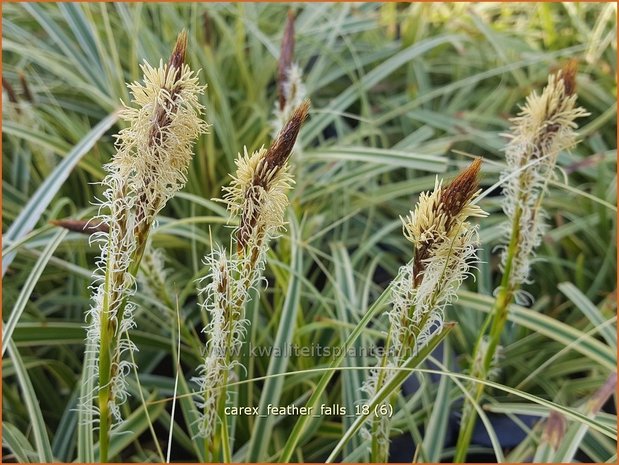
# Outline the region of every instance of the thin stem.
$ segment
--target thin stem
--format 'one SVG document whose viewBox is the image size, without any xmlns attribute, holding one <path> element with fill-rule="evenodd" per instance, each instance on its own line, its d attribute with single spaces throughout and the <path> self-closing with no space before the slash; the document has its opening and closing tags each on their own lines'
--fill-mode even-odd
<svg viewBox="0 0 619 465">
<path fill-rule="evenodd" d="M 104 287 L 102 305 L 100 319 L 100 341 L 98 366 L 99 388 L 98 394 L 99 414 L 100 423 L 99 426 L 100 462 L 105 463 L 108 459 L 110 419 L 109 405 L 110 395 L 110 376 L 111 360 L 109 347 L 110 343 L 109 324 L 110 291 L 112 268 L 108 262 L 105 273 Z M 109 258 L 110 256 L 112 241 L 110 236 L 107 245 Z"/>
<path fill-rule="evenodd" d="M 119 361 L 120 354 L 116 349 L 121 334 L 115 334 L 115 329 L 120 326 L 123 319 L 127 296 L 118 291 L 112 291 L 111 286 L 114 264 L 111 252 L 112 240 L 108 241 L 108 255 L 110 259 L 106 267 L 103 302 L 100 320 L 101 335 L 99 357 L 99 391 L 98 395 L 100 426 L 100 463 L 108 462 L 108 454 L 110 439 L 111 420 L 109 407 L 109 403 L 113 400 L 111 396 L 111 382 L 113 378 L 115 369 Z M 137 247 L 132 256 L 127 272 L 133 277 L 137 276 L 148 238 L 150 227 L 150 222 L 148 228 L 144 230 Z M 111 302 L 122 295 L 115 321 L 110 319 Z M 126 219 L 118 221 L 121 236 L 125 234 Z"/>
<path fill-rule="evenodd" d="M 136 370 L 135 376 L 139 394 L 148 424 L 149 430 L 152 436 L 154 444 L 160 459 L 162 463 L 165 461 L 164 456 L 155 431 L 153 425 L 152 420 L 148 411 L 148 406 L 144 397 L 143 390 L 137 371 Z M 135 366 L 135 359 L 133 353 L 134 352 L 130 352 L 131 361 Z M 129 337 L 127 333 L 126 332 L 126 336 Z M 170 434 L 173 432 L 171 430 Z"/>
<path fill-rule="evenodd" d="M 384 456 L 385 450 L 380 448 L 379 439 L 379 430 L 381 421 L 380 417 L 374 416 L 372 423 L 371 462 L 376 463 L 386 462 L 388 457 Z M 392 326 L 391 326 L 385 343 L 383 355 L 380 366 L 381 369 L 378 371 L 376 386 L 375 390 L 378 391 L 382 388 L 387 370 L 385 369 L 388 362 L 388 354 L 391 345 L 392 331 Z"/>
<path fill-rule="evenodd" d="M 489 342 L 483 355 L 484 357 L 479 367 L 473 366 L 472 376 L 484 379 L 488 376 L 496 350 L 500 342 L 500 338 L 507 320 L 509 306 L 516 290 L 510 283 L 514 260 L 518 251 L 520 232 L 520 221 L 522 214 L 522 210 L 519 206 L 513 216 L 510 242 L 508 246 L 506 261 L 498 296 L 490 313 L 492 320 L 489 336 Z M 455 463 L 465 462 L 477 417 L 477 411 L 473 408 L 466 408 L 466 400 L 454 458 Z M 484 384 L 477 384 L 473 397 L 475 403 L 479 403 L 484 392 Z M 480 354 L 481 347 L 479 339 L 473 355 L 473 365 Z"/>
</svg>

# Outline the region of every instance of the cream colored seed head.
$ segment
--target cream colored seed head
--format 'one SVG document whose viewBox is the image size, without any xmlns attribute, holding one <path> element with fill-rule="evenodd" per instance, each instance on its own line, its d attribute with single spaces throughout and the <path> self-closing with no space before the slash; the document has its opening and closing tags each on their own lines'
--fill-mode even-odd
<svg viewBox="0 0 619 465">
<path fill-rule="evenodd" d="M 437 178 L 433 192 L 421 192 L 416 208 L 402 219 L 404 236 L 417 248 L 423 245 L 445 241 L 453 237 L 457 232 L 457 226 L 463 223 L 468 217 L 484 217 L 489 215 L 477 205 L 471 202 L 480 194 L 480 190 L 474 193 L 461 209 L 453 215 L 444 208 L 443 201 L 447 191 L 442 185 L 442 181 Z"/>
<path fill-rule="evenodd" d="M 529 281 L 530 261 L 541 242 L 545 226 L 545 213 L 539 203 L 547 188 L 548 181 L 553 177 L 557 158 L 560 152 L 574 146 L 577 142 L 576 119 L 588 115 L 587 110 L 576 106 L 575 79 L 575 68 L 569 66 L 563 70 L 549 76 L 547 85 L 539 96 L 535 91 L 527 98 L 526 103 L 518 116 L 512 120 L 513 126 L 508 136 L 510 140 L 506 148 L 507 169 L 502 173 L 504 199 L 503 208 L 508 220 L 505 225 L 506 238 L 511 235 L 511 220 L 519 215 L 518 247 L 512 258 L 510 286 L 515 288 Z M 502 268 L 507 263 L 507 253 L 505 249 L 502 255 Z"/>
<path fill-rule="evenodd" d="M 409 213 L 405 218 L 402 218 L 403 226 L 403 233 L 406 239 L 413 243 L 416 248 L 424 243 L 440 239 L 446 237 L 445 222 L 446 218 L 440 207 L 440 203 L 442 187 L 442 182 L 437 178 L 434 189 L 431 193 L 427 192 L 422 192 L 416 205 L 414 210 Z"/>
<path fill-rule="evenodd" d="M 147 63 L 140 66 L 144 73 L 144 83 L 135 82 L 128 85 L 132 95 L 131 106 L 125 105 L 119 115 L 130 124 L 128 128 L 122 129 L 117 137 L 117 153 L 109 167 L 116 175 L 128 178 L 131 191 L 138 192 L 145 197 L 146 202 L 157 202 L 163 205 L 172 196 L 185 185 L 188 166 L 192 157 L 192 146 L 197 137 L 206 131 L 208 126 L 202 119 L 203 107 L 198 100 L 198 96 L 203 93 L 206 86 L 200 86 L 196 75 L 185 63 L 179 70 L 161 61 L 159 67 L 154 68 Z"/>
<path fill-rule="evenodd" d="M 225 188 L 224 200 L 232 216 L 237 218 L 245 211 L 250 218 L 255 211 L 256 221 L 256 229 L 262 229 L 270 235 L 275 234 L 285 225 L 284 216 L 288 203 L 287 193 L 294 182 L 286 164 L 280 168 L 267 173 L 264 172 L 264 160 L 267 150 L 263 147 L 249 155 L 246 148 L 243 155 L 239 155 L 236 161 L 237 171 L 230 186 Z M 266 180 L 261 184 L 255 184 L 256 179 Z"/>
<path fill-rule="evenodd" d="M 566 89 L 563 71 L 549 76 L 547 85 L 539 96 L 535 91 L 527 97 L 526 102 L 518 116 L 512 119 L 512 133 L 507 135 L 511 140 L 508 150 L 508 162 L 511 168 L 523 166 L 533 158 L 547 157 L 551 159 L 547 163 L 553 163 L 559 152 L 576 144 L 575 119 L 589 115 L 587 111 L 580 107 L 576 107 L 577 94 L 573 93 L 573 89 Z M 510 155 L 510 151 L 517 152 Z"/>
</svg>

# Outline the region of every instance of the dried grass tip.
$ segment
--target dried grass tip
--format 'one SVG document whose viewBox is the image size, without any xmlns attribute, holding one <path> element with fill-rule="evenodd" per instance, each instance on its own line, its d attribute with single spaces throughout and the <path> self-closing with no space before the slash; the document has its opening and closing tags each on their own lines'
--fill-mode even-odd
<svg viewBox="0 0 619 465">
<path fill-rule="evenodd" d="M 105 222 L 94 219 L 86 220 L 64 219 L 59 220 L 53 220 L 49 222 L 56 226 L 61 227 L 70 231 L 91 235 L 96 232 L 109 232 L 109 226 Z"/>
<path fill-rule="evenodd" d="M 278 134 L 276 138 L 265 154 L 264 161 L 264 173 L 268 174 L 278 170 L 286 163 L 293 149 L 301 127 L 308 114 L 310 103 L 309 99 L 306 99 L 297 107 L 287 122 Z"/>
<path fill-rule="evenodd" d="M 183 29 L 178 35 L 176 43 L 168 63 L 169 66 L 174 68 L 179 72 L 185 62 L 188 38 L 187 37 L 187 32 Z"/>
<path fill-rule="evenodd" d="M 294 33 L 294 21 L 295 17 L 293 11 L 289 10 L 282 40 L 278 65 L 278 80 L 277 84 L 278 88 L 279 106 L 280 111 L 283 111 L 286 104 L 286 97 L 285 86 L 288 79 L 288 73 L 293 60 L 295 42 Z"/>
</svg>

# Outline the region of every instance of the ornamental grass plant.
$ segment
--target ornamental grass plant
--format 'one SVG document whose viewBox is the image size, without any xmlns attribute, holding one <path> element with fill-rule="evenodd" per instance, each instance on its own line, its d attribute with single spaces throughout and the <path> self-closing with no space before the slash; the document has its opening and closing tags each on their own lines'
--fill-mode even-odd
<svg viewBox="0 0 619 465">
<path fill-rule="evenodd" d="M 599 3 L 384 3 L 12 3 L 3 5 L 3 149 L 2 437 L 4 462 L 175 462 L 179 463 L 242 462 L 615 462 L 617 444 L 616 389 L 616 5 Z"/>
</svg>

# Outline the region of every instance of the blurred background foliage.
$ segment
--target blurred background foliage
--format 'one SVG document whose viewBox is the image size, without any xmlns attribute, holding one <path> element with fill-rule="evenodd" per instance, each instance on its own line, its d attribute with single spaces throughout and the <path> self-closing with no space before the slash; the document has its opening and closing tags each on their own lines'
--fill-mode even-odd
<svg viewBox="0 0 619 465">
<path fill-rule="evenodd" d="M 2 32 L 3 88 L 2 175 L 3 211 L 3 453 L 5 460 L 82 460 L 89 446 L 78 443 L 76 404 L 82 371 L 84 314 L 89 306 L 91 276 L 97 252 L 83 235 L 58 230 L 48 222 L 61 218 L 89 218 L 95 215 L 104 165 L 114 152 L 114 134 L 122 125 L 113 114 L 129 96 L 124 82 L 141 79 L 140 62 L 165 60 L 180 29 L 189 31 L 189 62 L 208 86 L 203 102 L 211 129 L 197 144 L 187 186 L 163 211 L 152 242 L 166 254 L 167 291 L 182 317 L 180 394 L 187 393 L 200 357 L 200 332 L 205 320 L 196 303 L 195 280 L 204 273 L 202 258 L 213 240 L 227 245 L 230 231 L 224 207 L 212 201 L 229 181 L 237 152 L 269 144 L 276 97 L 276 74 L 281 36 L 289 7 L 297 14 L 295 60 L 302 68 L 312 108 L 293 161 L 297 184 L 291 194 L 290 228 L 274 245 L 266 271 L 268 285 L 247 311 L 252 323 L 247 338 L 252 346 L 272 346 L 281 320 L 292 322 L 291 344 L 337 346 L 411 255 L 398 219 L 411 209 L 419 193 L 433 187 L 436 176 L 449 178 L 475 156 L 483 156 L 483 188 L 493 187 L 503 166 L 504 131 L 529 92 L 543 88 L 549 74 L 570 58 L 578 61 L 578 102 L 592 114 L 580 122 L 582 143 L 559 159 L 560 171 L 545 200 L 549 227 L 534 268 L 530 305 L 513 309 L 505 336 L 499 383 L 571 408 L 580 409 L 616 367 L 616 4 L 427 4 L 227 4 L 24 3 L 3 5 Z M 450 460 L 462 391 L 447 377 L 418 373 L 412 396 L 403 398 L 395 422 L 403 436 L 403 461 L 410 461 L 417 444 L 419 460 Z M 492 215 L 481 221 L 482 261 L 474 279 L 468 279 L 448 318 L 459 323 L 440 357 L 452 372 L 465 365 L 495 289 L 498 265 L 494 247 L 500 242 L 502 215 L 496 185 L 481 204 Z M 140 308 L 134 337 L 142 389 L 147 401 L 171 397 L 174 393 L 176 309 L 141 286 L 136 299 Z M 550 410 L 521 396 L 490 389 L 486 405 L 489 414 L 513 419 L 508 430 L 493 422 L 498 437 L 518 435 L 520 444 L 502 445 L 506 461 L 529 461 L 542 438 L 543 420 Z M 134 382 L 132 398 L 126 406 L 132 420 L 114 452 L 118 461 L 159 461 L 148 421 L 161 444 L 166 444 L 171 402 L 150 404 L 147 417 Z M 306 370 L 326 366 L 327 357 L 289 357 L 283 371 L 293 372 L 280 389 L 263 392 L 263 380 L 239 385 L 238 405 L 257 405 L 262 396 L 278 406 L 305 402 L 317 378 Z M 276 460 L 295 418 L 278 418 L 269 426 L 251 417 L 235 417 L 235 460 Z M 613 404 L 594 420 L 612 431 L 610 435 L 569 420 L 565 440 L 577 446 L 561 458 L 599 461 L 616 460 L 616 417 Z M 337 416 L 313 420 L 294 460 L 319 461 L 326 457 L 348 423 Z M 199 451 L 191 436 L 191 402 L 185 397 L 175 415 L 172 460 L 198 461 Z M 323 402 L 354 406 L 365 371 L 337 377 Z M 266 376 L 268 356 L 244 357 L 243 380 Z M 494 461 L 497 457 L 481 428 L 469 458 Z M 381 318 L 362 336 L 365 346 L 378 343 L 387 318 Z M 362 460 L 365 446 L 359 437 L 346 451 L 347 459 Z M 259 428 L 267 447 L 261 452 L 249 441 Z M 361 357 L 357 366 L 371 366 L 375 361 Z"/>
</svg>

